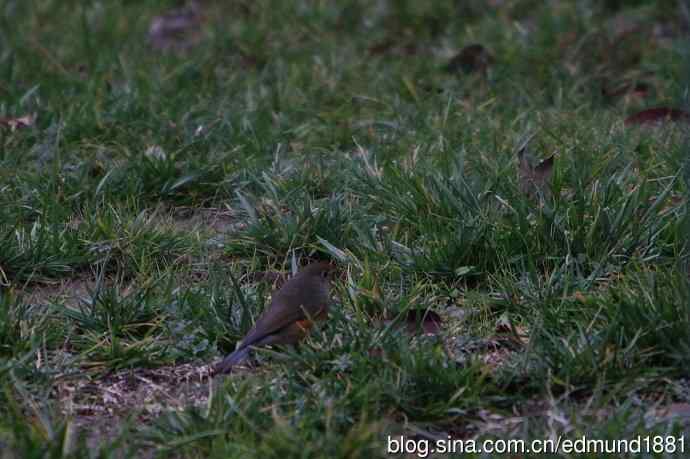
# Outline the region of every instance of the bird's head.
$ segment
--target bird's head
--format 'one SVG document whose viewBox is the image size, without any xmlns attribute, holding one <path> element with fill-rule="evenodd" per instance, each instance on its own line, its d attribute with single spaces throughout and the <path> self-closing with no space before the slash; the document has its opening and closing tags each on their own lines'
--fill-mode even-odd
<svg viewBox="0 0 690 459">
<path fill-rule="evenodd" d="M 303 272 L 308 276 L 318 276 L 328 281 L 332 280 L 334 276 L 337 271 L 337 267 L 334 262 L 328 261 L 320 261 L 311 264 L 304 268 Z"/>
</svg>

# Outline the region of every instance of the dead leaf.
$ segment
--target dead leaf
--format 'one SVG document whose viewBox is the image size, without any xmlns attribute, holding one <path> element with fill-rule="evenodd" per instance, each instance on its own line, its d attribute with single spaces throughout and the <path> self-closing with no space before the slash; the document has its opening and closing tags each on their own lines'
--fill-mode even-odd
<svg viewBox="0 0 690 459">
<path fill-rule="evenodd" d="M 465 73 L 484 72 L 495 61 L 490 52 L 482 44 L 472 44 L 464 47 L 456 56 L 454 56 L 444 68 L 445 71 L 451 73 L 457 73 L 461 71 Z"/>
<path fill-rule="evenodd" d="M 36 114 L 30 114 L 22 117 L 12 118 L 0 117 L 0 127 L 9 127 L 12 132 L 20 128 L 29 127 L 33 126 L 36 118 Z"/>
<path fill-rule="evenodd" d="M 658 107 L 644 110 L 628 117 L 625 121 L 625 125 L 660 125 L 666 122 L 672 121 L 675 122 L 681 121 L 686 122 L 690 122 L 690 113 L 679 109 L 663 107 Z"/>
<path fill-rule="evenodd" d="M 202 38 L 202 31 L 201 27 L 203 20 L 199 3 L 194 0 L 184 7 L 174 9 L 162 15 L 155 16 L 150 23 L 148 34 L 148 38 L 153 48 L 158 50 L 169 51 L 184 51 L 198 44 Z"/>
<path fill-rule="evenodd" d="M 523 146 L 518 152 L 519 167 L 518 168 L 518 181 L 521 192 L 534 199 L 538 197 L 544 200 L 551 195 L 550 183 L 553 175 L 554 155 L 547 158 L 534 166 L 535 160 L 530 154 L 526 152 L 527 146 Z"/>
</svg>

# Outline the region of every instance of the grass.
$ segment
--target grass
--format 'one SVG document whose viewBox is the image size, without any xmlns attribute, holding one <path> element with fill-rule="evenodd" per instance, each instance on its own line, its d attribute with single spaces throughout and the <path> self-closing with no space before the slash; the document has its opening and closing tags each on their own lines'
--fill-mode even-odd
<svg viewBox="0 0 690 459">
<path fill-rule="evenodd" d="M 151 22 L 180 2 L 6 1 L 0 10 L 0 119 L 36 115 L 33 125 L 14 129 L 0 121 L 0 457 L 383 457 L 388 437 L 469 439 L 632 438 L 636 435 L 684 435 L 688 427 L 690 331 L 689 238 L 690 164 L 687 123 L 666 121 L 655 127 L 626 125 L 627 116 L 649 107 L 687 108 L 687 5 L 676 1 L 596 2 L 435 2 L 389 1 L 199 2 L 191 27 L 161 45 L 148 35 Z M 211 381 L 205 366 L 233 348 L 265 307 L 273 286 L 254 273 L 290 272 L 312 259 L 336 258 L 344 271 L 333 287 L 334 314 L 299 350 L 278 348 L 257 352 L 258 367 Z M 556 157 L 549 192 L 534 196 L 521 192 L 516 153 L 524 144 L 536 158 Z M 429 308 L 444 318 L 440 332 L 413 336 L 397 325 L 411 309 Z M 481 43 L 493 57 L 485 69 L 465 63 L 451 72 L 443 70 L 458 51 L 471 43 Z"/>
</svg>

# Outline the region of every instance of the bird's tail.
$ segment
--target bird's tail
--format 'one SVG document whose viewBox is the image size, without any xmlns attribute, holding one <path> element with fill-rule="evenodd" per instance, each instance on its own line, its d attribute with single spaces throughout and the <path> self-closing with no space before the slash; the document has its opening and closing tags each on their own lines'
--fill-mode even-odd
<svg viewBox="0 0 690 459">
<path fill-rule="evenodd" d="M 215 365 L 213 370 L 213 374 L 226 374 L 231 372 L 233 367 L 241 362 L 247 358 L 250 350 L 249 347 L 246 346 L 239 349 L 225 357 L 222 361 Z"/>
</svg>

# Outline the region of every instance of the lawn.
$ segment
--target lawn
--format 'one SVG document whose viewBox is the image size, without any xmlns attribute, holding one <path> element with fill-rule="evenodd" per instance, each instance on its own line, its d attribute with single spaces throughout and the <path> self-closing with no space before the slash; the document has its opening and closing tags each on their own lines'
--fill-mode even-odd
<svg viewBox="0 0 690 459">
<path fill-rule="evenodd" d="M 648 441 L 649 453 L 617 453 L 609 457 L 690 457 L 690 101 L 690 6 L 684 1 L 494 1 L 332 0 L 135 1 L 3 0 L 0 4 L 0 459 L 57 457 L 304 458 L 433 457 L 424 447 L 457 440 L 633 440 Z M 257 349 L 251 366 L 211 378 L 208 367 L 233 350 L 255 321 L 283 279 L 316 259 L 337 262 L 330 316 L 301 346 Z M 603 457 L 560 450 L 548 457 Z M 400 438 L 416 450 L 397 455 L 394 447 Z M 461 457 L 498 457 L 487 451 Z"/>
</svg>

